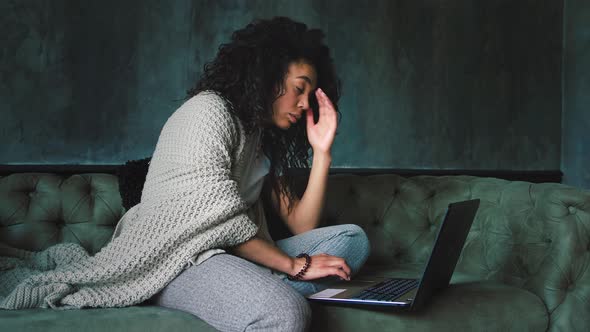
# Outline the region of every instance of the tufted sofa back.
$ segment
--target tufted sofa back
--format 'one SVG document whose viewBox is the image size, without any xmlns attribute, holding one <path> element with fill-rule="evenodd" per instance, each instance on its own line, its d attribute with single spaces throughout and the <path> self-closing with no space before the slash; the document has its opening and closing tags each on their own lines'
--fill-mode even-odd
<svg viewBox="0 0 590 332">
<path fill-rule="evenodd" d="M 418 176 L 406 178 L 391 174 L 369 176 L 333 175 L 330 179 L 324 218 L 328 224 L 351 223 L 360 225 L 368 234 L 372 251 L 368 264 L 385 265 L 412 263 L 426 264 L 434 240 L 448 204 L 457 201 L 479 198 L 481 202 L 456 270 L 471 275 L 478 279 L 493 280 L 530 290 L 544 300 L 551 315 L 552 327 L 569 326 L 573 316 L 587 321 L 590 308 L 590 192 L 555 183 L 534 183 L 468 176 Z"/>
<path fill-rule="evenodd" d="M 552 328 L 568 327 L 574 316 L 587 321 L 590 309 L 590 192 L 555 183 L 534 183 L 467 176 L 417 176 L 406 178 L 392 174 L 365 176 L 343 174 L 330 176 L 324 218 L 327 224 L 355 223 L 361 226 L 369 236 L 372 251 L 368 263 L 374 265 L 425 264 L 447 205 L 452 202 L 476 198 L 482 201 L 456 270 L 480 279 L 494 280 L 527 289 L 536 294 L 544 301 L 551 315 Z M 0 178 L 0 242 L 30 250 L 41 250 L 59 242 L 78 242 L 91 253 L 95 253 L 109 241 L 116 224 L 124 212 L 116 176 L 107 174 L 82 174 L 69 176 L 35 173 L 18 173 Z M 306 182 L 302 177 L 300 193 Z"/>
<path fill-rule="evenodd" d="M 41 173 L 22 173 L 0 177 L 0 242 L 28 250 L 39 251 L 57 243 L 66 242 L 78 243 L 94 254 L 109 241 L 116 224 L 124 212 L 119 194 L 117 179 L 114 175 L 104 174 L 84 174 L 69 176 Z"/>
</svg>

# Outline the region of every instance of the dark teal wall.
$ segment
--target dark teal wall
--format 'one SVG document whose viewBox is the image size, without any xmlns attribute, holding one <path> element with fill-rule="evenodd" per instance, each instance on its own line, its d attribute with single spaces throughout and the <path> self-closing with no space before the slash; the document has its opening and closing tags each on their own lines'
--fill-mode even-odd
<svg viewBox="0 0 590 332">
<path fill-rule="evenodd" d="M 583 0 L 566 0 L 565 9 L 564 42 L 564 85 L 563 132 L 562 136 L 563 148 L 562 169 L 564 173 L 564 183 L 579 187 L 590 189 L 590 2 Z"/>
<path fill-rule="evenodd" d="M 151 154 L 162 126 L 197 78 L 205 62 L 213 58 L 220 43 L 227 41 L 232 31 L 242 27 L 256 17 L 288 16 L 324 30 L 343 82 L 341 105 L 343 117 L 333 151 L 335 167 L 369 167 L 538 170 L 559 169 L 561 162 L 561 117 L 562 1 L 511 0 L 478 2 L 467 0 L 445 1 L 382 0 L 369 2 L 329 0 L 279 1 L 80 1 L 0 1 L 2 35 L 0 108 L 0 163 L 119 163 Z"/>
</svg>

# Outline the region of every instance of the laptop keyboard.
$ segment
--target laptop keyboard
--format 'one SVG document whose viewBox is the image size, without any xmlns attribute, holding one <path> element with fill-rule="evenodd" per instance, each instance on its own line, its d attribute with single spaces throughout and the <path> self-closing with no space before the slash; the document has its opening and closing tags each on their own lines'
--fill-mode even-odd
<svg viewBox="0 0 590 332">
<path fill-rule="evenodd" d="M 414 279 L 390 279 L 368 288 L 364 290 L 353 299 L 373 300 L 380 301 L 393 301 L 401 295 L 406 292 L 418 286 L 418 280 Z"/>
</svg>

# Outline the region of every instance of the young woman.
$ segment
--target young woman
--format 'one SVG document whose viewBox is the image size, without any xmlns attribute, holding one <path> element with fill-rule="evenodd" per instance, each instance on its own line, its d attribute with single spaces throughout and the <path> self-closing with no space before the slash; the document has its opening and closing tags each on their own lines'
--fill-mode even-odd
<svg viewBox="0 0 590 332">
<path fill-rule="evenodd" d="M 215 59 L 206 65 L 202 76 L 196 87 L 189 91 L 189 99 L 178 111 L 177 121 L 169 120 L 160 136 L 156 152 L 173 139 L 183 139 L 181 146 L 200 140 L 198 152 L 192 158 L 220 158 L 219 165 L 229 175 L 227 179 L 220 176 L 211 181 L 231 182 L 228 190 L 236 190 L 247 209 L 248 221 L 255 225 L 255 235 L 232 246 L 210 248 L 193 257 L 184 270 L 151 299 L 151 303 L 192 313 L 216 328 L 225 331 L 267 330 L 272 331 L 302 331 L 309 326 L 311 315 L 310 309 L 304 296 L 326 288 L 328 283 L 338 279 L 349 280 L 363 265 L 369 254 L 369 242 L 363 230 L 355 225 L 319 227 L 331 158 L 331 149 L 336 133 L 338 118 L 339 83 L 328 48 L 322 43 L 323 32 L 283 17 L 268 20 L 255 20 L 244 28 L 233 33 L 230 43 L 221 46 Z M 274 242 L 269 234 L 260 197 L 264 177 L 269 179 L 272 189 L 272 200 L 282 219 L 294 236 Z M 313 153 L 309 181 L 301 199 L 294 192 L 291 167 L 308 167 L 310 149 Z M 195 172 L 207 172 L 208 167 L 194 167 Z M 208 204 L 217 204 L 212 195 Z M 173 123 L 178 123 L 178 130 L 172 130 Z"/>
</svg>

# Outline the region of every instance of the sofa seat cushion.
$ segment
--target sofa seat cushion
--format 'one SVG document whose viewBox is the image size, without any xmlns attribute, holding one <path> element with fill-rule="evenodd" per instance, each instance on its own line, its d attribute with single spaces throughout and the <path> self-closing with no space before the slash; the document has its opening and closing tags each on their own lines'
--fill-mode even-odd
<svg viewBox="0 0 590 332">
<path fill-rule="evenodd" d="M 217 331 L 215 329 L 192 314 L 157 306 L 140 305 L 122 308 L 109 308 L 73 310 L 32 309 L 22 310 L 0 310 L 0 320 L 3 331 L 51 332 L 76 331 L 92 332 L 93 331 L 124 332 L 188 331 Z"/>
<path fill-rule="evenodd" d="M 355 306 L 341 306 L 316 302 L 311 303 L 314 317 L 312 321 L 312 331 L 476 331 L 546 331 L 549 322 L 546 307 L 538 296 L 524 289 L 495 282 L 487 281 L 471 281 L 469 276 L 455 274 L 449 287 L 434 296 L 429 303 L 423 310 L 416 312 L 402 312 L 389 308 L 370 308 Z M 413 275 L 407 269 L 400 277 Z M 383 275 L 393 275 L 384 271 Z"/>
</svg>

